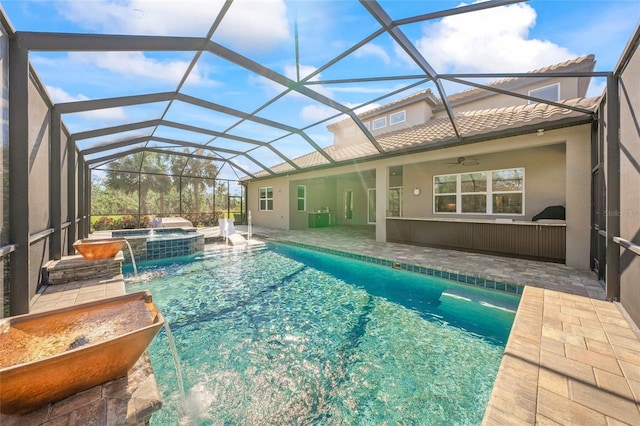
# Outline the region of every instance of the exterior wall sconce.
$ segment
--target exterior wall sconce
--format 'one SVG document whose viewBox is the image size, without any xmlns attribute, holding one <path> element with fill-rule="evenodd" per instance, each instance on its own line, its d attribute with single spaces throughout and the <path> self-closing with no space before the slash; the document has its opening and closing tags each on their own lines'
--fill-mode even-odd
<svg viewBox="0 0 640 426">
<path fill-rule="evenodd" d="M 419 196 L 421 193 L 421 189 L 417 187 L 415 187 L 412 192 L 413 195 L 415 196 Z"/>
<path fill-rule="evenodd" d="M 537 129 L 536 134 L 537 132 L 537 136 L 543 136 L 544 134 L 544 129 Z"/>
</svg>

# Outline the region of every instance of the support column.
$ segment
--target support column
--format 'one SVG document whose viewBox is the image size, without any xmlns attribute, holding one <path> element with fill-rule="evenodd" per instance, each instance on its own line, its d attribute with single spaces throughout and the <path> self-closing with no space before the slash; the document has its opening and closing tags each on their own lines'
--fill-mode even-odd
<svg viewBox="0 0 640 426">
<path fill-rule="evenodd" d="M 9 39 L 9 218 L 9 234 L 10 242 L 17 245 L 16 250 L 10 255 L 10 316 L 29 313 L 30 297 L 29 293 L 30 273 L 30 234 L 29 223 L 30 219 L 29 210 L 29 174 L 28 89 L 29 79 L 28 50 L 21 36 L 17 34 Z"/>
<path fill-rule="evenodd" d="M 85 180 L 84 172 L 85 168 L 84 166 L 84 162 L 81 155 L 77 159 L 77 195 L 78 199 L 77 206 L 78 206 L 77 217 L 79 218 L 78 227 L 78 233 L 77 238 L 79 239 L 84 238 L 85 234 L 84 229 L 84 218 L 85 212 L 84 208 L 85 204 L 85 192 L 84 188 Z"/>
<path fill-rule="evenodd" d="M 611 73 L 607 78 L 606 101 L 606 176 L 606 270 L 605 280 L 606 286 L 606 296 L 608 300 L 620 300 L 620 275 L 619 271 L 620 247 L 612 238 L 620 236 L 620 146 L 619 133 L 620 127 L 619 116 L 620 112 L 619 105 L 619 78 Z"/>
<path fill-rule="evenodd" d="M 72 138 L 68 138 L 67 141 L 68 165 L 67 170 L 67 207 L 68 221 L 71 223 L 68 229 L 67 250 L 67 254 L 73 254 L 75 251 L 73 244 L 77 238 L 77 229 L 76 218 L 77 216 L 76 201 L 77 196 L 76 191 L 76 176 L 77 172 L 76 155 L 75 143 Z"/>
<path fill-rule="evenodd" d="M 91 171 L 89 165 L 86 161 L 83 161 L 84 166 L 85 186 L 85 195 L 84 202 L 85 200 L 84 211 L 85 223 L 84 228 L 84 232 L 83 237 L 85 238 L 89 236 L 91 228 Z"/>
<path fill-rule="evenodd" d="M 383 242 L 387 242 L 386 229 L 386 222 L 388 199 L 388 166 L 378 166 L 376 169 L 376 241 Z"/>
<path fill-rule="evenodd" d="M 54 107 L 51 111 L 50 154 L 49 196 L 50 204 L 50 227 L 53 228 L 53 233 L 50 238 L 50 258 L 54 260 L 61 260 L 62 252 L 62 215 L 61 194 L 62 190 L 61 185 L 61 117 Z"/>
</svg>

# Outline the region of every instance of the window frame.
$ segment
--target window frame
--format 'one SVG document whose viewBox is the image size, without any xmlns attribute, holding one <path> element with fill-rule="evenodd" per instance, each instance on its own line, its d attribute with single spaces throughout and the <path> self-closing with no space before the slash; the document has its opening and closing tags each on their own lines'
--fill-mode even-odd
<svg viewBox="0 0 640 426">
<path fill-rule="evenodd" d="M 534 89 L 528 90 L 528 96 L 536 97 L 542 99 L 548 100 L 549 101 L 556 102 L 560 100 L 560 82 L 559 82 L 548 85 L 539 87 L 538 87 Z M 554 86 L 556 86 L 556 98 L 554 99 L 546 99 L 539 96 L 537 96 L 533 94 L 532 93 L 553 87 Z M 534 100 L 533 100 L 529 99 L 528 102 L 530 104 L 535 104 L 539 102 Z"/>
<path fill-rule="evenodd" d="M 402 110 L 391 114 L 389 116 L 389 126 L 390 126 L 402 123 L 406 121 L 406 110 Z M 398 121 L 394 121 L 394 116 L 400 116 L 398 115 L 402 114 L 402 119 Z"/>
<path fill-rule="evenodd" d="M 297 185 L 296 192 L 296 197 L 297 203 L 296 207 L 298 212 L 306 212 L 307 210 L 307 186 L 305 185 Z M 299 194 L 300 188 L 303 188 L 304 195 L 301 198 Z M 300 209 L 300 200 L 304 201 L 303 202 L 303 209 Z"/>
<path fill-rule="evenodd" d="M 525 198 L 526 193 L 525 178 L 525 167 L 512 167 L 508 168 L 489 170 L 483 170 L 444 174 L 440 175 L 434 175 L 432 179 L 432 211 L 434 215 L 452 214 L 459 215 L 475 215 L 522 216 L 526 214 Z M 511 170 L 521 170 L 521 190 L 509 190 L 501 191 L 493 189 L 493 176 L 494 172 L 510 171 Z M 517 213 L 509 212 L 494 212 L 493 205 L 494 195 L 499 195 L 502 194 L 521 194 L 521 212 Z M 472 192 L 462 191 L 462 175 L 476 174 L 483 173 L 486 175 L 486 191 Z M 486 205 L 485 212 L 462 212 L 462 199 L 463 195 L 472 195 L 475 194 L 481 194 L 486 196 Z M 436 179 L 442 177 L 455 176 L 456 192 L 436 193 Z M 447 197 L 455 196 L 456 211 L 436 211 L 438 196 L 442 197 L 449 196 Z"/>
<path fill-rule="evenodd" d="M 274 193 L 273 186 L 268 186 L 266 187 L 260 187 L 258 191 L 259 199 L 258 201 L 259 211 L 274 211 Z M 271 193 L 271 197 L 269 197 L 269 189 Z M 270 205 L 271 208 L 269 208 L 269 201 L 271 202 Z M 264 197 L 262 196 L 264 192 Z"/>
<path fill-rule="evenodd" d="M 383 116 L 376 119 L 372 120 L 372 129 L 374 130 L 378 130 L 386 127 L 387 125 L 387 117 L 385 116 Z M 383 124 L 378 126 L 376 123 L 378 122 L 382 122 Z"/>
</svg>

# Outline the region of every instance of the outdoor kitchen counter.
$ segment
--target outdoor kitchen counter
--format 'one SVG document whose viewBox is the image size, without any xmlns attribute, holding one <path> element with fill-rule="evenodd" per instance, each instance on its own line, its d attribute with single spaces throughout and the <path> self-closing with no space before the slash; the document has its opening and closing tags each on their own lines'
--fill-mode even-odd
<svg viewBox="0 0 640 426">
<path fill-rule="evenodd" d="M 448 218 L 426 218 L 386 217 L 386 231 L 387 241 L 399 243 L 467 251 L 538 260 L 564 263 L 566 258 L 566 223 L 548 223 L 521 221 L 487 220 Z"/>
<path fill-rule="evenodd" d="M 387 220 L 423 221 L 430 222 L 443 222 L 466 223 L 498 224 L 503 225 L 541 226 L 562 227 L 566 227 L 566 222 L 558 220 L 528 221 L 517 221 L 519 220 L 510 221 L 507 219 L 475 219 L 453 218 L 429 217 L 431 218 L 407 217 L 386 217 Z"/>
</svg>

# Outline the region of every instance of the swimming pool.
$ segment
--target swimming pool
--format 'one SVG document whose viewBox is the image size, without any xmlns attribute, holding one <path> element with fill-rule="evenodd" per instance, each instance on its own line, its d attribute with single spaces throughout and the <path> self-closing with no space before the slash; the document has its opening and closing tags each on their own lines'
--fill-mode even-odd
<svg viewBox="0 0 640 426">
<path fill-rule="evenodd" d="M 153 415 L 151 424 L 231 424 L 375 424 L 480 424 L 489 397 L 519 300 L 516 296 L 471 287 L 436 278 L 278 244 L 269 244 L 265 250 L 208 254 L 193 262 L 173 263 L 166 261 L 139 269 L 144 282 L 127 285 L 127 292 L 148 288 L 171 326 L 181 362 L 186 396 L 183 404 L 166 333 L 162 330 L 148 349 L 164 401 L 162 410 Z"/>
</svg>

